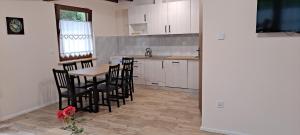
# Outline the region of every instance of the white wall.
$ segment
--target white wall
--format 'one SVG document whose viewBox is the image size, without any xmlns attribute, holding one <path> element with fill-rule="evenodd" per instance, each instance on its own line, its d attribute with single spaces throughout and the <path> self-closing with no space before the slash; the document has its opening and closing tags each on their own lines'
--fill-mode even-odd
<svg viewBox="0 0 300 135">
<path fill-rule="evenodd" d="M 256 25 L 256 12 L 257 0 L 204 0 L 204 23 L 203 74 L 203 118 L 202 129 L 221 132 L 257 135 L 300 135 L 300 36 L 286 36 L 286 34 L 267 34 L 259 35 L 255 33 Z M 225 103 L 225 109 L 216 109 L 216 100 L 223 100 Z M 216 40 L 216 36 L 217 32 L 225 32 L 226 36 L 226 40 Z"/>
<path fill-rule="evenodd" d="M 0 62 L 1 60 L 0 69 L 0 121 L 4 120 L 51 103 L 55 102 L 57 98 L 57 91 L 51 69 L 54 67 L 58 67 L 58 49 L 54 5 L 52 2 L 43 2 L 40 0 L 2 0 L 0 3 Z M 116 27 L 116 19 L 115 10 L 116 4 L 99 0 L 62 0 L 55 3 L 70 5 L 93 9 L 93 21 L 94 31 L 96 36 L 109 36 L 118 35 Z M 6 21 L 5 17 L 19 17 L 24 18 L 25 31 L 25 35 L 7 35 L 6 26 Z"/>
<path fill-rule="evenodd" d="M 57 93 L 52 80 L 51 68 L 56 66 L 58 61 L 58 56 L 53 52 L 58 52 L 55 19 L 48 19 L 56 17 L 54 15 L 53 4 L 41 2 L 0 2 L 0 38 L 1 36 L 0 45 L 0 59 L 1 63 L 0 70 L 1 77 L 0 78 L 0 120 L 6 119 L 24 111 L 28 111 L 37 107 L 43 106 L 56 100 L 56 93 Z M 7 35 L 5 17 L 20 17 L 24 18 L 25 31 L 25 35 Z M 19 9 L 17 10 L 11 10 L 13 9 Z"/>
</svg>

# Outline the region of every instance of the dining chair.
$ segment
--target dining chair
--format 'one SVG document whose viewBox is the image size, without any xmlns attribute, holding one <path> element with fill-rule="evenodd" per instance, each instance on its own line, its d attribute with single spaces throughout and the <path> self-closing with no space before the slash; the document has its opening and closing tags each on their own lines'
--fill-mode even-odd
<svg viewBox="0 0 300 135">
<path fill-rule="evenodd" d="M 77 103 L 76 99 L 79 98 L 80 108 L 83 109 L 84 109 L 82 98 L 84 95 L 88 95 L 90 97 L 88 101 L 89 103 L 89 111 L 92 111 L 92 92 L 90 89 L 86 88 L 78 88 L 74 86 L 74 78 L 71 78 L 71 77 L 66 70 L 59 70 L 53 69 L 53 72 L 57 88 L 59 97 L 59 110 L 61 110 L 63 109 L 62 104 L 62 100 L 63 98 L 67 98 L 68 100 L 68 105 L 72 104 L 69 102 L 71 101 L 73 106 L 77 108 Z"/>
<path fill-rule="evenodd" d="M 119 99 L 117 95 L 118 85 L 119 77 L 118 79 L 119 74 L 120 66 L 118 63 L 118 65 L 110 66 L 109 69 L 108 74 L 106 74 L 106 76 L 105 83 L 98 85 L 97 89 L 102 95 L 106 95 L 106 98 L 102 97 L 102 104 L 99 105 L 109 106 L 108 107 L 110 113 L 111 111 L 111 101 L 115 101 L 117 102 L 117 106 L 120 107 Z M 104 100 L 106 100 L 106 104 L 105 105 Z"/>
<path fill-rule="evenodd" d="M 134 59 L 133 57 L 128 58 L 130 57 L 123 57 L 122 60 L 122 64 L 126 63 L 130 63 L 131 64 L 129 69 L 130 71 L 130 78 L 129 89 L 131 89 L 131 90 L 134 94 L 135 88 L 134 90 L 134 86 L 133 73 Z"/>
<path fill-rule="evenodd" d="M 63 69 L 67 71 L 71 71 L 79 69 L 77 67 L 77 63 L 76 62 L 72 62 L 70 63 L 64 63 L 63 65 Z M 80 88 L 86 88 L 91 86 L 92 85 L 88 85 L 85 83 L 81 83 L 80 78 L 81 77 L 77 76 L 74 78 L 78 81 L 75 83 L 75 87 Z"/>
<path fill-rule="evenodd" d="M 131 69 L 131 63 L 124 63 L 123 66 L 121 74 L 121 79 L 118 83 L 119 88 L 120 88 L 121 92 L 120 92 L 118 88 L 118 91 L 117 92 L 118 98 L 123 100 L 123 104 L 125 105 L 126 103 L 125 98 L 128 97 L 128 95 L 127 97 L 128 93 L 131 99 L 132 102 L 133 100 L 133 93 L 131 88 L 130 90 L 130 85 L 131 81 L 130 83 L 131 78 L 130 73 L 131 75 L 130 67 Z"/>
<path fill-rule="evenodd" d="M 85 61 L 81 61 L 81 63 L 82 69 L 94 67 L 93 62 L 92 60 L 83 60 Z M 89 85 L 90 84 L 94 84 L 94 83 L 93 79 L 89 79 L 86 77 L 84 77 L 85 84 Z M 102 78 L 100 77 L 98 78 L 97 79 L 96 84 L 99 84 L 104 82 L 105 80 L 105 79 L 103 76 Z"/>
</svg>

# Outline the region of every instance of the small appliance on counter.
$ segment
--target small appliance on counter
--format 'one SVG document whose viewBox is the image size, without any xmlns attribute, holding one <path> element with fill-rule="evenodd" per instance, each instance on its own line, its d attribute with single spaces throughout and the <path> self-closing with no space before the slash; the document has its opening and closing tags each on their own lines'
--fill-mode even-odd
<svg viewBox="0 0 300 135">
<path fill-rule="evenodd" d="M 151 48 L 146 48 L 145 56 L 148 57 L 152 57 L 152 52 Z"/>
</svg>

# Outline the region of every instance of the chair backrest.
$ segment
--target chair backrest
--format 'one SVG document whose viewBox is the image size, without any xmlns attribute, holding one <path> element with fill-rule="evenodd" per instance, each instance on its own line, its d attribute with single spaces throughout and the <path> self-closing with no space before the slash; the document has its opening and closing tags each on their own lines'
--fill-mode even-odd
<svg viewBox="0 0 300 135">
<path fill-rule="evenodd" d="M 68 91 L 72 89 L 73 89 L 74 82 L 73 82 L 68 73 L 68 71 L 64 70 L 59 70 L 53 69 L 53 72 L 55 80 L 59 95 L 61 95 L 62 89 L 67 89 Z"/>
<path fill-rule="evenodd" d="M 81 61 L 82 68 L 85 69 L 83 68 L 88 68 L 93 67 L 93 61 L 91 60 L 87 60 L 85 61 Z"/>
<path fill-rule="evenodd" d="M 67 71 L 71 71 L 79 69 L 77 67 L 77 63 L 75 62 L 70 62 L 72 63 L 67 63 L 63 64 L 63 69 Z M 78 75 L 76 78 L 78 83 L 80 83 L 80 79 Z"/>
<path fill-rule="evenodd" d="M 107 80 L 106 84 L 109 85 L 118 85 L 119 75 L 120 65 L 118 64 L 119 65 L 114 65 L 109 67 L 109 71 L 107 75 L 106 76 L 106 82 Z"/>
<path fill-rule="evenodd" d="M 69 71 L 77 70 L 77 66 L 76 62 L 71 62 L 73 63 L 67 63 L 63 64 L 63 66 L 64 70 Z"/>
<path fill-rule="evenodd" d="M 127 63 L 133 63 L 134 62 L 134 58 L 133 57 L 131 58 L 127 57 L 123 57 L 122 60 L 122 64 Z"/>
<path fill-rule="evenodd" d="M 129 83 L 129 82 L 131 78 L 131 68 L 132 64 L 130 63 L 124 63 L 123 66 L 121 75 L 122 85 L 125 83 Z"/>
</svg>

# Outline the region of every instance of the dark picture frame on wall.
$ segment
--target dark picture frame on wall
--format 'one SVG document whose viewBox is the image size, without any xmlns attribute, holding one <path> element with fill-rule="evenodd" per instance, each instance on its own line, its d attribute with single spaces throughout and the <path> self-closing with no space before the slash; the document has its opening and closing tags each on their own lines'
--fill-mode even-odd
<svg viewBox="0 0 300 135">
<path fill-rule="evenodd" d="M 10 35 L 24 35 L 24 23 L 23 18 L 11 17 L 6 17 L 7 27 L 7 33 Z"/>
</svg>

